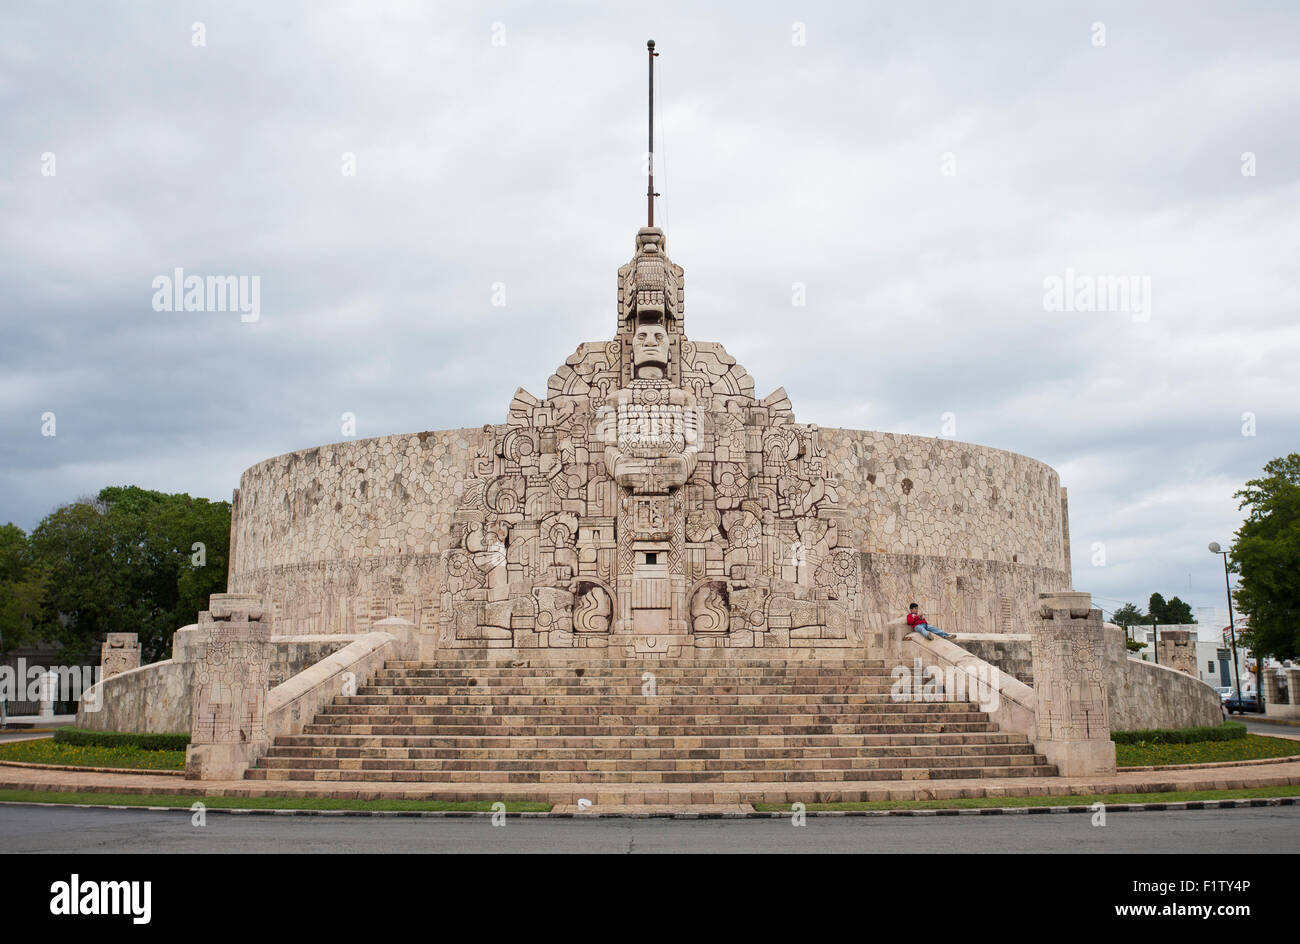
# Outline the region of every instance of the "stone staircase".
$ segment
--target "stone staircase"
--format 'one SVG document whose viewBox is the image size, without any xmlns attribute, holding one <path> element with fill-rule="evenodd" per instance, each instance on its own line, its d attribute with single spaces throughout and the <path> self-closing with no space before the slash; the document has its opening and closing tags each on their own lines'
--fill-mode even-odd
<svg viewBox="0 0 1300 944">
<path fill-rule="evenodd" d="M 247 776 L 251 780 L 550 784 L 797 783 L 1055 776 L 1056 771 L 1022 734 L 1005 733 L 974 705 L 948 700 L 913 703 L 890 699 L 891 678 L 882 662 L 859 660 L 832 663 L 643 661 L 610 659 L 565 665 L 390 662 L 353 696 L 338 696 L 299 735 L 280 737 Z M 644 672 L 654 672 L 655 694 L 643 694 Z"/>
</svg>

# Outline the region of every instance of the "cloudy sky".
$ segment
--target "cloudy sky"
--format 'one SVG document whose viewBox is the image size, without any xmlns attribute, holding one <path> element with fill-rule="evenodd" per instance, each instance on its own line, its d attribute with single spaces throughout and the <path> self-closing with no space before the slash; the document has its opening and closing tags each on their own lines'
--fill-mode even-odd
<svg viewBox="0 0 1300 944">
<path fill-rule="evenodd" d="M 796 2 L 601 4 L 117 2 L 8 4 L 0 19 L 0 519 L 29 529 L 57 505 L 116 483 L 228 499 L 242 469 L 270 455 L 341 439 L 345 411 L 363 436 L 501 422 L 516 385 L 544 394 L 547 376 L 582 342 L 613 334 L 615 275 L 644 219 L 645 39 L 658 40 L 659 212 L 674 260 L 686 267 L 688 334 L 723 341 L 765 392 L 785 385 L 803 422 L 940 436 L 948 412 L 953 438 L 1025 453 L 1053 465 L 1070 491 L 1075 583 L 1108 608 L 1154 591 L 1223 606 L 1222 571 L 1205 544 L 1229 541 L 1241 518 L 1231 494 L 1269 459 L 1299 449 L 1300 10 L 1288 3 L 850 4 Z M 153 280 L 180 267 L 186 274 L 259 276 L 261 313 L 155 311 Z M 1071 273 L 1076 289 L 1098 278 L 1133 280 L 1142 309 L 1053 310 L 1045 290 Z M 44 413 L 54 413 L 56 436 L 42 435 Z"/>
</svg>

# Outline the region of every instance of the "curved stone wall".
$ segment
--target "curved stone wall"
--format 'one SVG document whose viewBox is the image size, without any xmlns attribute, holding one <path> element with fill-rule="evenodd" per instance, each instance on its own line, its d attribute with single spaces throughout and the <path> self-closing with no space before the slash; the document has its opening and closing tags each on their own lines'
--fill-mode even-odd
<svg viewBox="0 0 1300 944">
<path fill-rule="evenodd" d="M 277 634 L 359 633 L 390 615 L 410 619 L 428 633 L 437 626 L 440 594 L 439 558 L 452 545 L 452 516 L 473 474 L 474 459 L 506 425 L 398 435 L 337 443 L 282 455 L 253 466 L 242 475 L 233 510 L 230 593 L 261 593 L 271 606 Z M 866 629 L 879 631 L 915 598 L 936 624 L 967 632 L 1025 632 L 1040 593 L 1069 587 L 1063 535 L 1065 526 L 1057 474 L 1041 462 L 1002 450 L 952 441 L 876 432 L 824 428 L 819 431 L 829 466 L 838 470 L 839 507 L 854 527 L 853 546 L 861 552 Z"/>
</svg>

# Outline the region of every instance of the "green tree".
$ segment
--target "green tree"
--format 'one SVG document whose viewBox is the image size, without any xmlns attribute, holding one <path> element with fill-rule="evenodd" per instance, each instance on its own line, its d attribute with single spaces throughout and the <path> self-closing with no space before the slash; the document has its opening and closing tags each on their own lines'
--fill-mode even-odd
<svg viewBox="0 0 1300 944">
<path fill-rule="evenodd" d="M 43 636 L 61 644 L 66 659 L 78 661 L 96 660 L 100 643 L 108 632 L 138 632 L 145 661 L 166 657 L 173 631 L 194 621 L 210 593 L 224 591 L 230 526 L 230 504 L 131 487 L 106 487 L 95 498 L 85 498 L 59 508 L 44 519 L 31 534 L 32 551 L 47 577 L 43 599 Z"/>
<path fill-rule="evenodd" d="M 1160 593 L 1153 593 L 1149 599 L 1148 614 L 1143 620 L 1149 625 L 1153 618 L 1160 624 L 1192 624 L 1196 622 L 1192 614 L 1190 605 L 1175 596 L 1166 601 Z"/>
<path fill-rule="evenodd" d="M 1249 509 L 1246 520 L 1238 531 L 1230 555 L 1230 568 L 1239 575 L 1240 588 L 1234 593 L 1238 608 L 1250 618 L 1250 630 L 1242 635 L 1254 653 L 1279 659 L 1300 658 L 1300 454 L 1293 453 L 1266 463 L 1261 478 L 1250 480 L 1234 495 L 1242 500 L 1238 508 Z"/>
<path fill-rule="evenodd" d="M 38 629 L 41 617 L 41 603 L 46 579 L 34 558 L 28 536 L 18 527 L 10 523 L 0 528 L 0 657 L 21 646 L 38 642 Z"/>
<path fill-rule="evenodd" d="M 1111 622 L 1121 626 L 1133 626 L 1150 623 L 1148 619 L 1133 603 L 1126 603 L 1112 613 Z"/>
<path fill-rule="evenodd" d="M 1196 621 L 1193 616 L 1190 605 L 1175 595 L 1167 601 L 1163 615 L 1159 622 L 1167 624 L 1194 624 Z"/>
</svg>

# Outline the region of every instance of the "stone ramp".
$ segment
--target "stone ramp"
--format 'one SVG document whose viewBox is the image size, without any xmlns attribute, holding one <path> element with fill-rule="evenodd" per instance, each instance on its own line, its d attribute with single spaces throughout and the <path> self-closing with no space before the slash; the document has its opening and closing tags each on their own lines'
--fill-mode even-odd
<svg viewBox="0 0 1300 944">
<path fill-rule="evenodd" d="M 890 697 L 892 680 L 881 661 L 851 660 L 829 663 L 754 661 L 693 662 L 610 659 L 569 665 L 390 662 L 352 696 L 337 696 L 300 734 L 280 737 L 247 776 L 248 780 L 372 783 L 639 785 L 846 783 L 917 780 L 1051 777 L 1057 773 L 1022 734 L 1004 732 L 975 706 L 947 698 L 901 702 Z"/>
</svg>

